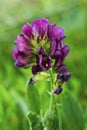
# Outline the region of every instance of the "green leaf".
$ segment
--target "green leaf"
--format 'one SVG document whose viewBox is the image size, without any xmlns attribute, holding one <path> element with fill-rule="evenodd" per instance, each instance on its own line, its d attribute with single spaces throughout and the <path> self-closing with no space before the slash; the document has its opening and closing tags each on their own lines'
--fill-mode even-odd
<svg viewBox="0 0 87 130">
<path fill-rule="evenodd" d="M 27 117 L 28 117 L 29 124 L 30 130 L 43 130 L 43 125 L 42 127 L 41 118 L 40 120 L 39 116 L 37 116 L 34 112 L 30 112 Z"/>
<path fill-rule="evenodd" d="M 28 101 L 30 111 L 34 112 L 38 114 L 40 114 L 40 96 L 38 91 L 34 84 L 30 85 L 29 83 L 27 87 Z"/>
<path fill-rule="evenodd" d="M 67 91 L 67 92 L 64 93 L 62 97 L 62 107 L 63 117 L 64 125 L 63 123 L 64 130 L 80 130 L 84 130 L 84 121 L 83 112 L 80 104 L 76 98 L 73 94 Z M 66 129 L 65 128 L 66 126 Z"/>
</svg>

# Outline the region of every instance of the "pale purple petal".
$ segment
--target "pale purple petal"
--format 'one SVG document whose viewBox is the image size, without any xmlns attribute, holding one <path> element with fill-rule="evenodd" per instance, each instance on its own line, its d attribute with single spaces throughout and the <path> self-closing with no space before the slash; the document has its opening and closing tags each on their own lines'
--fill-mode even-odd
<svg viewBox="0 0 87 130">
<path fill-rule="evenodd" d="M 15 40 L 15 44 L 17 45 L 18 41 L 24 43 L 28 43 L 28 41 L 23 34 L 20 34 L 17 36 L 17 40 Z"/>
<path fill-rule="evenodd" d="M 31 39 L 32 38 L 33 38 L 32 28 L 31 28 L 30 24 L 26 23 L 28 24 L 26 24 L 22 27 L 22 31 L 27 37 Z"/>
</svg>

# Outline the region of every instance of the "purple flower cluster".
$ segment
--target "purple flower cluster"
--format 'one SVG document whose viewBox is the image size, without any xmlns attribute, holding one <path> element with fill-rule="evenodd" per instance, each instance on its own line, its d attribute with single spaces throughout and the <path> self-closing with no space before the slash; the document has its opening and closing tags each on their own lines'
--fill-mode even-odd
<svg viewBox="0 0 87 130">
<path fill-rule="evenodd" d="M 42 19 L 35 20 L 31 26 L 29 23 L 25 24 L 22 28 L 22 34 L 19 34 L 15 42 L 16 48 L 17 49 L 13 50 L 13 58 L 16 60 L 15 65 L 17 67 L 24 67 L 22 68 L 32 67 L 32 72 L 35 76 L 38 72 L 45 71 L 46 71 L 50 69 L 51 67 L 57 74 L 58 72 L 58 79 L 60 79 L 61 75 L 65 75 L 64 76 L 63 82 L 67 81 L 69 79 L 70 75 L 69 71 L 68 73 L 67 71 L 66 67 L 67 66 L 63 64 L 65 57 L 69 54 L 70 50 L 69 46 L 67 45 L 63 45 L 62 40 L 66 37 L 64 33 L 64 31 L 61 27 L 57 27 L 56 24 L 50 24 L 48 20 L 44 18 L 40 18 Z M 67 73 L 69 74 L 68 75 L 67 77 Z"/>
</svg>

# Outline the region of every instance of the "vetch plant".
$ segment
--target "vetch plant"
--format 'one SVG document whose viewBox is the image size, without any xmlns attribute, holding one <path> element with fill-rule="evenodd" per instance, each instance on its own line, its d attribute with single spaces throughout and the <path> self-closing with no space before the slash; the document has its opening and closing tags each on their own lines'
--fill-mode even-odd
<svg viewBox="0 0 87 130">
<path fill-rule="evenodd" d="M 62 128 L 60 124 L 60 117 L 58 120 L 57 113 L 60 113 L 56 110 L 56 106 L 54 103 L 54 96 L 60 94 L 62 91 L 63 90 L 62 85 L 66 82 L 68 81 L 71 76 L 71 73 L 67 71 L 67 68 L 65 64 L 64 63 L 65 58 L 69 55 L 70 49 L 68 45 L 64 45 L 63 43 L 63 39 L 67 37 L 66 36 L 63 29 L 55 24 L 50 24 L 48 20 L 44 18 L 39 18 L 41 19 L 36 20 L 30 25 L 29 23 L 25 24 L 22 28 L 22 34 L 19 34 L 16 40 L 15 41 L 16 49 L 13 50 L 13 57 L 16 61 L 15 62 L 15 66 L 20 68 L 31 68 L 32 74 L 33 75 L 30 79 L 28 83 L 27 89 L 28 93 L 29 102 L 30 106 L 30 111 L 28 115 L 29 123 L 29 129 L 32 130 L 58 130 L 58 129 L 62 130 Z M 47 93 L 50 94 L 50 102 L 48 111 L 42 116 L 41 115 L 41 111 L 39 97 L 39 93 L 36 87 L 35 86 L 39 80 L 43 80 L 42 79 L 47 80 L 47 78 L 50 84 L 50 92 Z M 36 106 L 34 106 L 35 104 L 33 103 L 36 103 Z"/>
</svg>

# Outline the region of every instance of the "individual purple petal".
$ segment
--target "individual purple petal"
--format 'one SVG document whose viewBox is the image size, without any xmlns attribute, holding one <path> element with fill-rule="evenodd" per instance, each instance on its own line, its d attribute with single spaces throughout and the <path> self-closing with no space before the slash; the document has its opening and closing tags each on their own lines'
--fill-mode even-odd
<svg viewBox="0 0 87 130">
<path fill-rule="evenodd" d="M 29 23 L 25 24 L 22 28 L 22 31 L 27 37 L 31 39 L 32 38 L 33 38 L 32 28 L 31 27 Z"/>
<path fill-rule="evenodd" d="M 18 67 L 28 67 L 30 63 L 29 59 L 26 57 L 26 55 L 20 52 L 16 49 L 17 50 L 13 50 L 13 58 L 16 60 L 15 65 Z"/>
<path fill-rule="evenodd" d="M 38 53 L 44 55 L 45 53 L 43 48 L 42 47 L 41 45 L 38 49 Z"/>
<path fill-rule="evenodd" d="M 56 50 L 56 45 L 57 47 L 56 41 L 52 41 L 50 44 L 50 52 L 53 57 L 54 55 L 54 54 Z"/>
<path fill-rule="evenodd" d="M 55 65 L 56 67 L 60 65 L 61 63 L 62 56 L 62 52 L 59 50 L 58 50 L 54 53 Z"/>
<path fill-rule="evenodd" d="M 57 50 L 61 50 L 63 45 L 62 46 L 62 42 L 61 41 L 57 42 L 59 41 L 56 41 L 56 46 L 57 44 L 56 49 Z"/>
<path fill-rule="evenodd" d="M 69 72 L 65 72 L 63 73 L 59 73 L 57 77 L 57 79 L 62 81 L 63 83 L 68 81 L 71 76 L 71 73 Z"/>
<path fill-rule="evenodd" d="M 15 50 L 12 50 L 13 57 L 16 61 L 17 60 L 17 56 L 16 55 L 18 54 L 18 50 L 17 49 L 13 49 Z"/>
<path fill-rule="evenodd" d="M 69 46 L 68 45 L 64 45 L 62 49 L 63 55 L 66 56 L 69 54 L 70 50 Z"/>
<path fill-rule="evenodd" d="M 56 24 L 52 24 L 54 25 L 49 25 L 48 32 L 48 36 L 51 41 L 55 40 L 60 41 L 64 39 L 65 37 L 64 30 L 61 28 L 56 26 Z"/>
<path fill-rule="evenodd" d="M 56 94 L 60 94 L 62 91 L 63 90 L 61 86 L 60 86 L 54 90 L 53 93 Z"/>
<path fill-rule="evenodd" d="M 48 70 L 51 66 L 52 61 L 51 57 L 47 55 L 41 45 L 38 49 L 39 56 L 38 59 L 39 66 L 43 69 L 41 70 Z"/>
<path fill-rule="evenodd" d="M 17 45 L 16 41 L 22 42 L 23 43 L 27 43 L 28 42 L 24 35 L 23 34 L 19 34 L 17 37 L 17 41 L 16 39 L 15 44 Z"/>
<path fill-rule="evenodd" d="M 17 50 L 13 50 L 13 57 L 14 59 L 19 61 L 19 62 L 24 64 L 25 62 L 26 64 L 26 56 L 22 53 L 21 53 L 16 49 Z"/>
<path fill-rule="evenodd" d="M 30 54 L 32 50 L 32 48 L 29 42 L 24 36 L 25 35 L 21 34 L 19 36 L 18 34 L 17 40 L 15 42 L 17 49 L 17 50 L 26 54 Z"/>
<path fill-rule="evenodd" d="M 70 50 L 68 46 L 69 45 L 65 45 L 60 49 L 58 50 L 54 53 L 55 63 L 56 68 L 63 63 L 64 60 L 67 55 L 69 54 Z"/>
<path fill-rule="evenodd" d="M 67 65 L 62 64 L 56 67 L 56 71 L 63 74 L 64 73 L 67 71 L 66 66 Z"/>
<path fill-rule="evenodd" d="M 17 41 L 16 40 L 17 46 L 16 44 L 18 51 L 23 52 L 26 54 L 30 54 L 31 52 L 31 47 L 30 47 L 27 45 L 21 42 Z"/>
<path fill-rule="evenodd" d="M 23 64 L 18 61 L 17 61 L 14 63 L 16 67 L 24 67 L 24 64 Z"/>
<path fill-rule="evenodd" d="M 60 27 L 56 28 L 58 29 L 58 34 L 59 32 L 58 37 L 59 35 L 58 40 L 60 39 L 61 40 L 65 38 L 66 36 L 64 33 L 64 29 Z"/>
<path fill-rule="evenodd" d="M 35 76 L 39 71 L 40 73 L 41 69 L 39 65 L 34 65 L 36 66 L 32 66 L 32 72 Z"/>
<path fill-rule="evenodd" d="M 50 67 L 51 69 L 51 66 L 52 60 L 50 56 L 46 55 L 41 55 L 39 59 L 39 64 L 43 71 L 44 70 L 45 71 L 49 69 Z"/>
<path fill-rule="evenodd" d="M 62 56 L 61 50 L 57 50 L 56 52 L 55 50 L 54 57 L 56 57 L 57 58 Z"/>
<path fill-rule="evenodd" d="M 41 39 L 47 34 L 49 22 L 47 19 L 43 18 L 40 19 L 36 20 L 35 20 L 32 25 L 32 29 L 35 36 L 36 34 L 37 38 L 38 36 L 42 38 Z"/>
</svg>

